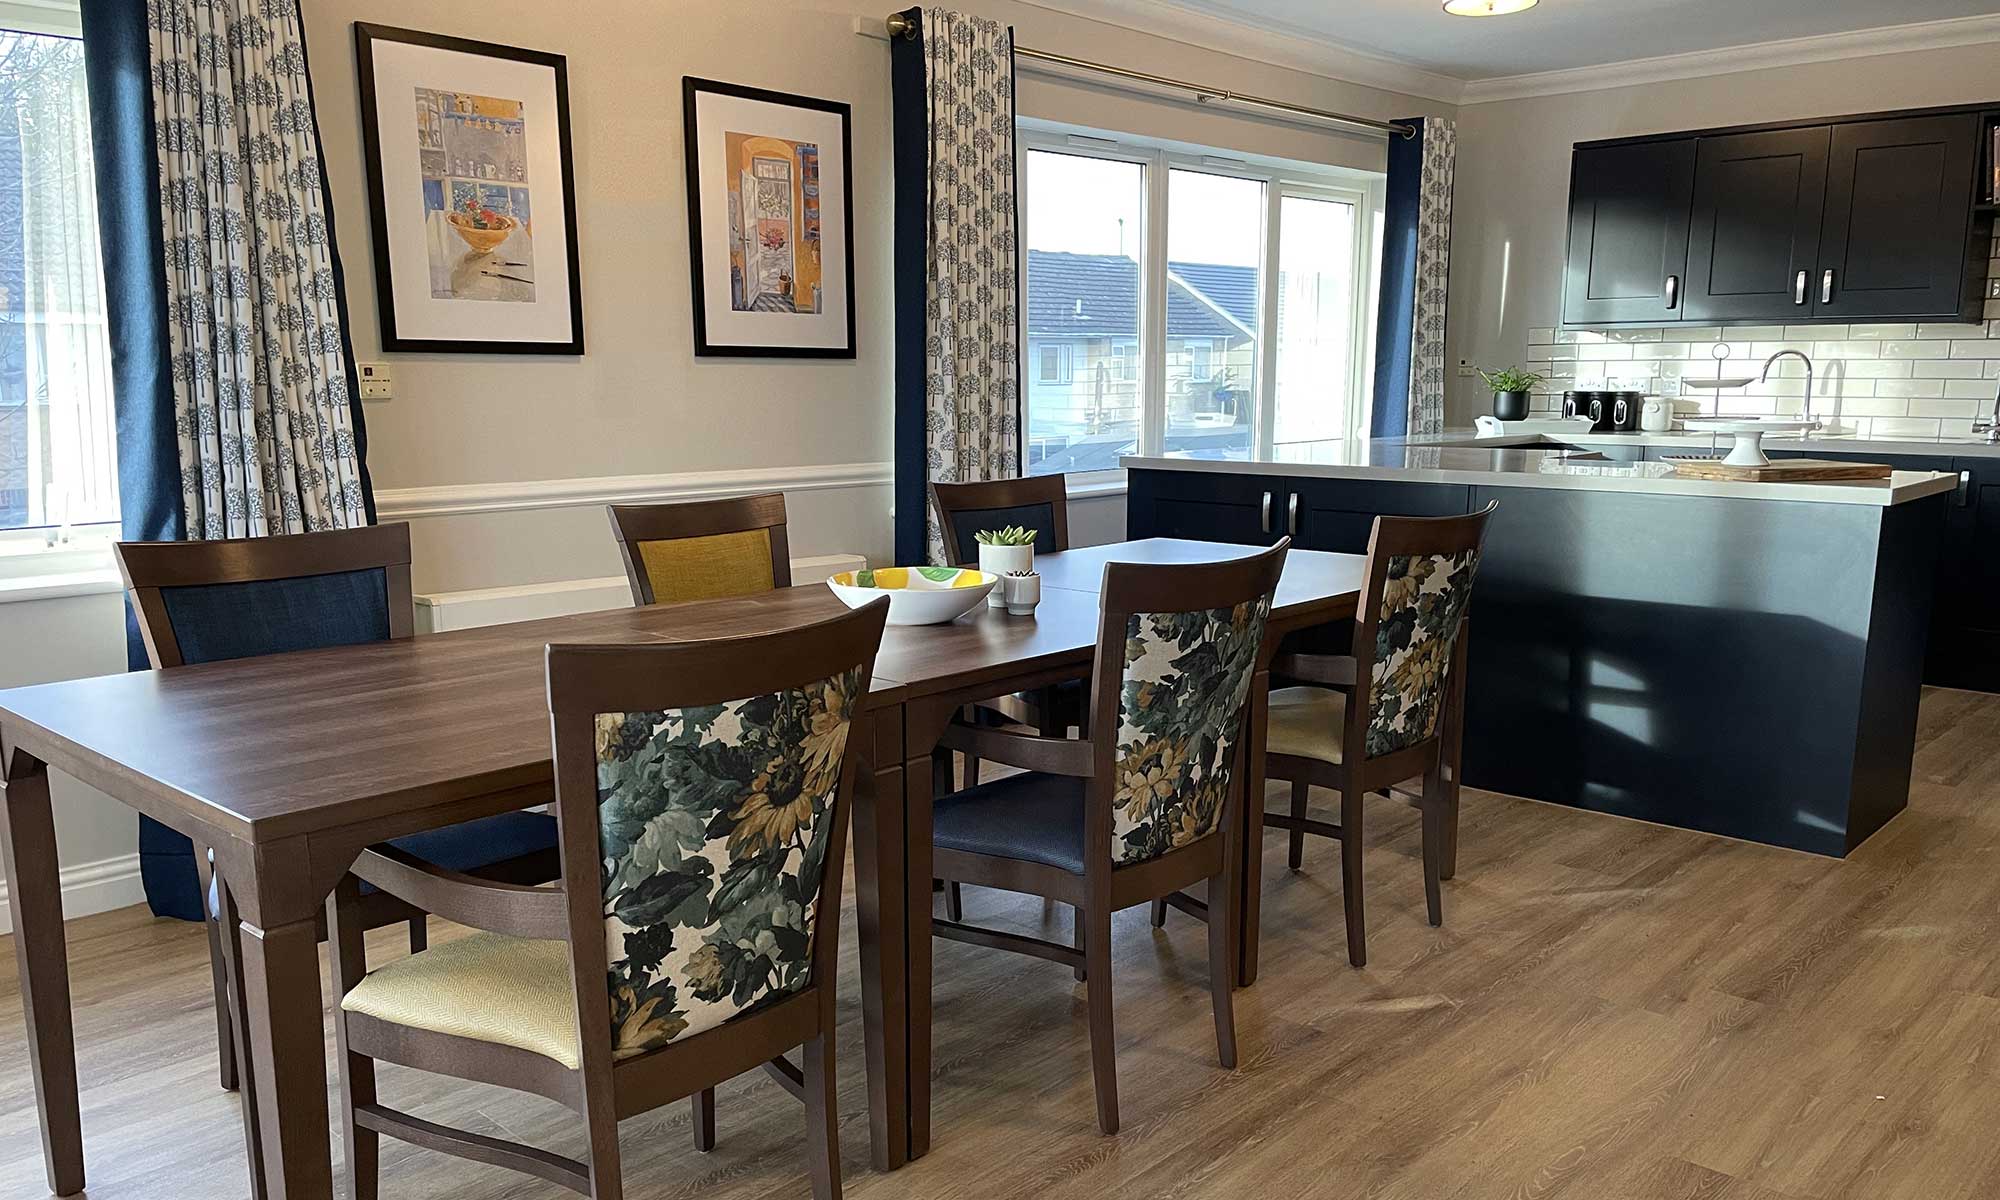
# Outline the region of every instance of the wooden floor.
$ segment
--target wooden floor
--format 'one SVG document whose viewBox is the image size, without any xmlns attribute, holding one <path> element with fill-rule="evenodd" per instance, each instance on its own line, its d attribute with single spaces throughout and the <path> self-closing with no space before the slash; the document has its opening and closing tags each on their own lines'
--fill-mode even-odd
<svg viewBox="0 0 2000 1200">
<path fill-rule="evenodd" d="M 841 1066 L 842 1143 L 848 1196 L 1052 1200 L 1142 1197 L 1664 1200 L 1932 1200 L 2000 1196 L 2000 697 L 1934 691 L 1926 697 L 1912 805 L 1846 863 L 1468 792 L 1459 880 L 1446 886 L 1447 927 L 1425 926 L 1414 813 L 1386 802 L 1370 812 L 1371 967 L 1348 968 L 1339 928 L 1337 848 L 1312 843 L 1303 873 L 1286 872 L 1282 838 L 1267 838 L 1264 978 L 1237 1000 L 1243 1063 L 1231 1074 L 1216 1067 L 1200 927 L 1178 913 L 1161 934 L 1136 909 L 1119 917 L 1116 984 L 1124 1131 L 1113 1139 L 1095 1133 L 1081 989 L 1066 968 L 950 943 L 937 945 L 936 1143 L 930 1156 L 891 1177 L 870 1171 L 851 922 L 847 920 Z M 202 934 L 126 910 L 71 925 L 91 1200 L 209 1200 L 246 1194 L 234 1098 L 217 1091 Z M 716 1151 L 694 1154 L 684 1104 L 624 1123 L 627 1193 L 635 1199 L 804 1196 L 802 1109 L 761 1074 L 721 1089 Z M 442 1084 L 386 1066 L 383 1099 L 429 1117 L 580 1153 L 581 1125 L 554 1104 L 473 1085 Z M 0 1198 L 45 1195 L 9 952 L 0 982 Z M 548 1185 L 384 1142 L 385 1200 L 508 1200 L 564 1194 Z M 1069 914 L 969 889 L 968 917 L 1068 937 Z"/>
</svg>

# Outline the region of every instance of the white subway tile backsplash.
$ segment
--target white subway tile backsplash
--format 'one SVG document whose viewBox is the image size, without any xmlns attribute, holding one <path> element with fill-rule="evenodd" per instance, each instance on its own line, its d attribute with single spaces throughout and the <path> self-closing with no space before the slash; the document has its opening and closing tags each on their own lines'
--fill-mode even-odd
<svg viewBox="0 0 2000 1200">
<path fill-rule="evenodd" d="M 1633 346 L 1634 357 L 1638 359 L 1655 360 L 1685 360 L 1691 343 L 1671 342 L 1661 342 L 1641 344 Z"/>
<path fill-rule="evenodd" d="M 1810 354 L 1816 363 L 1825 360 L 1852 359 L 1872 359 L 1880 357 L 1880 341 L 1839 340 L 1835 341 L 1815 341 Z"/>
<path fill-rule="evenodd" d="M 1986 336 L 1985 326 L 1959 323 L 1920 323 L 1917 328 L 1916 337 L 1923 340 L 1942 339 L 1981 338 Z"/>
<path fill-rule="evenodd" d="M 1722 330 L 1717 327 L 1669 327 L 1662 330 L 1662 340 L 1674 342 L 1712 342 L 1721 338 Z"/>
<path fill-rule="evenodd" d="M 1867 417 L 1876 416 L 1907 416 L 1910 402 L 1907 398 L 1885 398 L 1869 396 L 1842 396 L 1837 411 L 1844 415 Z"/>
<path fill-rule="evenodd" d="M 1921 359 L 1912 363 L 1914 378 L 1939 378 L 1955 380 L 1970 380 L 1982 378 L 1984 365 L 1976 360 Z"/>
<path fill-rule="evenodd" d="M 1948 437 L 1967 437 L 1973 434 L 1973 420 L 1965 419 L 1944 419 L 1940 421 L 1941 431 L 1941 436 Z"/>
<path fill-rule="evenodd" d="M 1553 327 L 1531 327 L 1528 332 L 1528 339 L 1530 343 L 1551 344 L 1555 341 L 1554 331 Z"/>
<path fill-rule="evenodd" d="M 1632 346 L 1628 344 L 1613 343 L 1593 344 L 1586 343 L 1577 345 L 1577 358 L 1582 361 L 1630 361 L 1633 356 Z M 1996 350 L 1996 356 L 2000 356 L 2000 350 Z"/>
<path fill-rule="evenodd" d="M 1962 359 L 2000 359 L 2000 340 L 1974 339 L 1954 340 L 1950 342 L 1952 357 Z"/>
<path fill-rule="evenodd" d="M 1910 415 L 1916 417 L 1960 418 L 1970 419 L 1978 414 L 1979 401 L 1971 399 L 1937 398 L 1916 398 L 1910 402 Z"/>
<path fill-rule="evenodd" d="M 1948 397 L 1967 398 L 1990 402 L 1995 397 L 1995 388 L 1993 384 L 1982 379 L 1945 380 L 1944 396 Z"/>
<path fill-rule="evenodd" d="M 1914 362 L 1907 360 L 1881 360 L 1854 359 L 1838 361 L 1832 367 L 1828 374 L 1843 374 L 1849 378 L 1907 379 L 1913 376 Z"/>
<path fill-rule="evenodd" d="M 1875 436 L 1922 437 L 1940 437 L 1940 420 L 1933 418 L 1876 418 L 1871 421 L 1870 435 Z"/>
<path fill-rule="evenodd" d="M 1887 359 L 1919 359 L 1936 356 L 1943 352 L 1938 341 L 1906 340 L 1886 340 L 1878 344 L 1881 346 L 1880 357 Z"/>
<path fill-rule="evenodd" d="M 1784 327 L 1783 340 L 1802 341 L 1833 341 L 1846 339 L 1848 327 L 1843 325 L 1789 325 Z"/>
<path fill-rule="evenodd" d="M 1848 338 L 1853 339 L 1872 339 L 1876 340 L 1897 339 L 1907 339 L 1915 337 L 1917 328 L 1916 324 L 1889 324 L 1856 324 L 1849 327 Z"/>
<path fill-rule="evenodd" d="M 1910 397 L 1938 397 L 1944 394 L 1944 380 L 1892 379 L 1884 379 L 1876 382 L 1874 391 L 1877 396 L 1889 397 L 1893 396 Z"/>
</svg>

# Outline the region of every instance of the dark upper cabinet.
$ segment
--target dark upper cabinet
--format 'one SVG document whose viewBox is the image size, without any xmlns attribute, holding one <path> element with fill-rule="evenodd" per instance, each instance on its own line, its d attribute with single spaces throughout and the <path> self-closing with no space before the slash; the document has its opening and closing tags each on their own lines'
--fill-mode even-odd
<svg viewBox="0 0 2000 1200">
<path fill-rule="evenodd" d="M 1964 305 L 1980 123 L 1976 114 L 1964 114 L 1852 123 L 1833 126 L 1818 271 L 1813 286 L 1816 317 L 1956 316 Z"/>
<path fill-rule="evenodd" d="M 1817 261 L 1826 185 L 1830 129 L 1818 127 L 1701 138 L 1698 145 L 1690 237 L 1688 284 L 1683 320 L 1708 322 L 1752 319 L 1779 322 L 1810 316 L 1811 280 Z"/>
<path fill-rule="evenodd" d="M 1677 320 L 1686 273 L 1690 204 L 1695 172 L 1695 139 L 1685 139 L 1577 148 L 1573 161 L 1563 320 L 1573 324 Z"/>
<path fill-rule="evenodd" d="M 1976 203 L 1985 132 L 1999 114 L 1959 108 L 1736 130 L 1699 131 L 1578 145 L 1574 151 L 1562 321 L 1569 326 L 1632 324 L 1794 324 L 1864 320 L 1980 320 L 1993 218 Z"/>
</svg>

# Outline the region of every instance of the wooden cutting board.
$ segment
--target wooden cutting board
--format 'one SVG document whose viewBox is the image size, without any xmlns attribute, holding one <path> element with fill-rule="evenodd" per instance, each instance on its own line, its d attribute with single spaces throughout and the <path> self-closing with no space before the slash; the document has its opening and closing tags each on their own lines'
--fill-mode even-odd
<svg viewBox="0 0 2000 1200">
<path fill-rule="evenodd" d="M 1724 464 L 1720 459 L 1665 456 L 1663 460 L 1672 465 L 1677 474 L 1693 478 L 1732 481 L 1782 482 L 1845 481 L 1886 479 L 1893 473 L 1890 465 L 1805 458 L 1774 460 L 1764 466 L 1744 466 Z"/>
</svg>

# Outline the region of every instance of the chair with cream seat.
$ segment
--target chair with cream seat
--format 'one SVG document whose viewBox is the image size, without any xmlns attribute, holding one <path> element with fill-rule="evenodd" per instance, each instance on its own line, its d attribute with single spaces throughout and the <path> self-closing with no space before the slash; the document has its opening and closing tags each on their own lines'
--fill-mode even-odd
<svg viewBox="0 0 2000 1200">
<path fill-rule="evenodd" d="M 550 887 L 491 884 L 428 865 L 386 846 L 365 851 L 329 901 L 346 1156 L 354 1200 L 376 1200 L 381 1135 L 535 1176 L 597 1200 L 623 1197 L 617 1121 L 683 1098 L 694 1098 L 697 1148 L 713 1146 L 713 1086 L 762 1066 L 808 1106 L 809 1166 L 815 1200 L 840 1196 L 833 1051 L 841 873 L 870 678 L 888 607 L 883 600 L 813 625 L 766 635 L 658 645 L 552 645 L 546 652 L 563 875 Z M 376 1061 L 543 1095 L 577 1110 L 588 1126 L 588 1162 L 438 1124 L 382 1104 L 376 1091 Z M 361 880 L 478 932 L 369 971 L 355 912 Z"/>
<path fill-rule="evenodd" d="M 785 498 L 781 492 L 751 496 L 683 503 L 607 506 L 634 601 L 639 606 L 735 596 L 791 586 Z"/>
<path fill-rule="evenodd" d="M 1293 783 L 1290 813 L 1264 813 L 1263 824 L 1290 832 L 1289 865 L 1300 869 L 1306 833 L 1341 841 L 1343 898 L 1350 963 L 1366 965 L 1366 939 L 1362 873 L 1364 796 L 1421 778 L 1422 850 L 1428 917 L 1432 926 L 1442 924 L 1441 882 L 1454 874 L 1458 816 L 1457 741 L 1462 721 L 1471 592 L 1489 519 L 1497 504 L 1468 516 L 1437 518 L 1377 517 L 1373 526 L 1350 655 L 1281 654 L 1273 663 L 1272 677 L 1298 685 L 1277 688 L 1269 696 L 1266 777 Z M 1339 793 L 1341 817 L 1337 825 L 1308 816 L 1309 789 L 1316 785 Z"/>
</svg>

